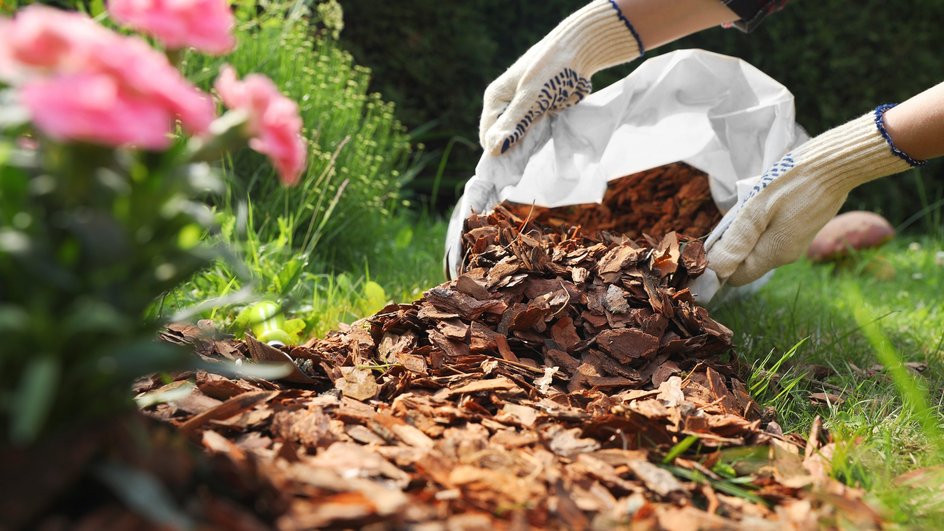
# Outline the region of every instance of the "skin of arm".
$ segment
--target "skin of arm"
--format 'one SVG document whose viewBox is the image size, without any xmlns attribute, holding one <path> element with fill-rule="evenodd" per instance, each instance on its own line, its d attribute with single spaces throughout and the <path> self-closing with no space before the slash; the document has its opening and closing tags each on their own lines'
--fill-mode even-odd
<svg viewBox="0 0 944 531">
<path fill-rule="evenodd" d="M 894 143 L 898 148 L 913 158 L 923 160 L 944 156 L 944 83 L 941 83 L 909 99 L 886 112 L 884 118 L 886 130 Z"/>
<path fill-rule="evenodd" d="M 718 0 L 616 0 L 617 5 L 636 30 L 646 50 L 650 50 L 688 35 L 713 27 L 738 20 L 738 16 Z"/>
</svg>

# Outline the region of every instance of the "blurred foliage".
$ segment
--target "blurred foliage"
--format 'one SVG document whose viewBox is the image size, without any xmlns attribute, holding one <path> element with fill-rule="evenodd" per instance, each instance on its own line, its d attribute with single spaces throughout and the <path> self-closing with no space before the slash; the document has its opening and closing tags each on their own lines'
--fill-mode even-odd
<svg viewBox="0 0 944 531">
<path fill-rule="evenodd" d="M 943 80 L 938 56 L 941 44 L 940 20 L 944 20 L 944 3 L 934 0 L 902 0 L 892 5 L 879 0 L 856 2 L 828 0 L 823 2 L 797 1 L 768 19 L 750 35 L 734 29 L 714 28 L 646 54 L 648 58 L 678 48 L 701 48 L 743 58 L 787 86 L 796 95 L 798 120 L 812 135 L 852 119 L 885 102 L 901 101 Z M 460 136 L 476 142 L 482 92 L 488 84 L 570 12 L 585 4 L 584 0 L 550 0 L 539 2 L 401 0 L 393 3 L 364 0 L 340 0 L 345 10 L 345 27 L 340 39 L 359 61 L 375 70 L 373 87 L 398 104 L 399 115 L 410 128 L 419 128 L 428 151 L 442 153 L 450 138 Z M 879 209 L 898 223 L 944 197 L 944 165 L 934 162 L 921 170 L 920 183 L 916 175 L 886 179 L 855 190 L 847 207 Z M 439 206 L 452 205 L 454 191 L 471 175 L 481 151 L 463 146 L 453 151 L 443 173 Z M 412 184 L 415 194 L 430 194 L 437 177 L 436 164 L 430 164 Z M 597 90 L 630 72 L 639 62 L 600 73 L 593 80 Z"/>
<path fill-rule="evenodd" d="M 143 374 L 188 366 L 195 358 L 181 349 L 153 340 L 161 322 L 145 317 L 146 311 L 162 293 L 171 290 L 219 254 L 201 243 L 201 237 L 213 221 L 204 204 L 192 200 L 222 186 L 205 163 L 181 164 L 182 143 L 165 154 L 118 151 L 93 146 L 40 142 L 38 150 L 18 146 L 16 129 L 0 137 L 0 333 L 3 337 L 0 365 L 0 441 L 29 442 L 48 431 L 131 407 L 129 387 L 133 379 Z"/>
</svg>

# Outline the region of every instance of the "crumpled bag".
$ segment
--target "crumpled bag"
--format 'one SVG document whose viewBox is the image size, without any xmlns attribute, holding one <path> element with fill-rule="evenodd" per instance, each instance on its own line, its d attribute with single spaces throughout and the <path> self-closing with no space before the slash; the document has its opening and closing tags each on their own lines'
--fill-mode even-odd
<svg viewBox="0 0 944 531">
<path fill-rule="evenodd" d="M 648 60 L 622 80 L 585 98 L 580 104 L 534 123 L 522 141 L 502 156 L 483 155 L 452 214 L 446 240 L 445 270 L 454 279 L 461 259 L 461 233 L 464 220 L 474 212 L 486 212 L 504 200 L 553 207 L 602 201 L 607 181 L 680 160 L 707 173 L 713 199 L 721 212 L 726 212 L 743 198 L 767 168 L 809 137 L 795 123 L 794 97 L 784 86 L 743 60 L 697 49 L 676 51 Z M 700 303 L 709 301 L 722 286 L 710 269 L 691 286 Z M 709 237 L 706 246 L 716 241 L 728 223 L 719 224 Z"/>
</svg>

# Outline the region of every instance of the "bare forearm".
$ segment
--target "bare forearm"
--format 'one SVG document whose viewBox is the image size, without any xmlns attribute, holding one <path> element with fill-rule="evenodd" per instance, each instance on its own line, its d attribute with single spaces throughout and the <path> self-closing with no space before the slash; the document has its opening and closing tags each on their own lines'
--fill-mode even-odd
<svg viewBox="0 0 944 531">
<path fill-rule="evenodd" d="M 886 130 L 898 148 L 913 158 L 923 160 L 944 156 L 944 82 L 909 99 L 886 112 L 884 118 Z"/>
<path fill-rule="evenodd" d="M 616 0 L 617 5 L 636 30 L 646 50 L 650 50 L 659 46 L 708 28 L 735 21 L 739 17 L 719 0 Z"/>
</svg>

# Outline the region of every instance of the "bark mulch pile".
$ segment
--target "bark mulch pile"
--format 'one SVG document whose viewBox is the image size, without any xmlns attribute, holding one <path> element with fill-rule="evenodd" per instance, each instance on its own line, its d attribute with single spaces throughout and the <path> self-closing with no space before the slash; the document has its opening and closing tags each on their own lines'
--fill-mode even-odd
<svg viewBox="0 0 944 531">
<path fill-rule="evenodd" d="M 291 384 L 232 379 L 205 372 L 179 376 L 195 380 L 195 390 L 187 398 L 150 407 L 147 413 L 171 424 L 201 444 L 225 471 L 230 497 L 245 505 L 225 504 L 227 522 L 255 522 L 286 529 L 365 526 L 465 529 L 526 528 L 608 528 L 627 524 L 652 529 L 826 527 L 844 522 L 866 528 L 881 525 L 878 516 L 861 499 L 862 493 L 830 479 L 827 470 L 832 446 L 817 426 L 807 439 L 783 434 L 775 422 L 764 422 L 731 360 L 731 332 L 695 303 L 685 284 L 707 267 L 702 243 L 671 232 L 655 240 L 537 224 L 501 206 L 493 214 L 469 218 L 464 236 L 465 264 L 460 277 L 430 290 L 413 304 L 390 305 L 378 313 L 303 346 L 277 349 L 248 338 L 243 342 L 204 339 L 197 327 L 172 327 L 165 339 L 193 343 L 205 359 L 292 361 Z M 180 381 L 162 387 L 152 378 L 141 382 L 137 391 L 169 390 Z M 223 517 L 209 512 L 204 518 L 219 522 Z"/>
<path fill-rule="evenodd" d="M 189 346 L 206 362 L 277 362 L 291 369 L 289 377 L 276 381 L 231 377 L 204 371 L 181 373 L 170 383 L 158 376 L 141 379 L 134 387 L 144 412 L 165 430 L 149 426 L 149 444 L 141 445 L 138 430 L 114 446 L 132 454 L 119 459 L 157 479 L 164 491 L 129 470 L 98 469 L 97 476 L 119 495 L 91 502 L 73 487 L 69 513 L 42 522 L 48 527 L 136 529 L 153 522 L 232 529 L 351 527 L 442 529 L 608 528 L 626 526 L 643 529 L 761 529 L 835 527 L 876 528 L 882 522 L 857 491 L 828 477 L 832 444 L 817 422 L 808 438 L 783 434 L 777 423 L 762 418 L 735 366 L 730 331 L 697 305 L 685 285 L 707 267 L 705 253 L 699 240 L 718 219 L 703 177 L 687 166 L 675 165 L 616 181 L 602 206 L 572 207 L 566 211 L 506 205 L 466 221 L 462 274 L 410 304 L 397 304 L 302 346 L 277 349 L 248 337 L 244 341 L 222 338 L 210 324 L 170 326 L 162 339 Z M 190 438 L 206 451 L 203 455 L 190 454 L 173 433 Z M 180 395 L 154 404 L 149 397 Z"/>
</svg>

